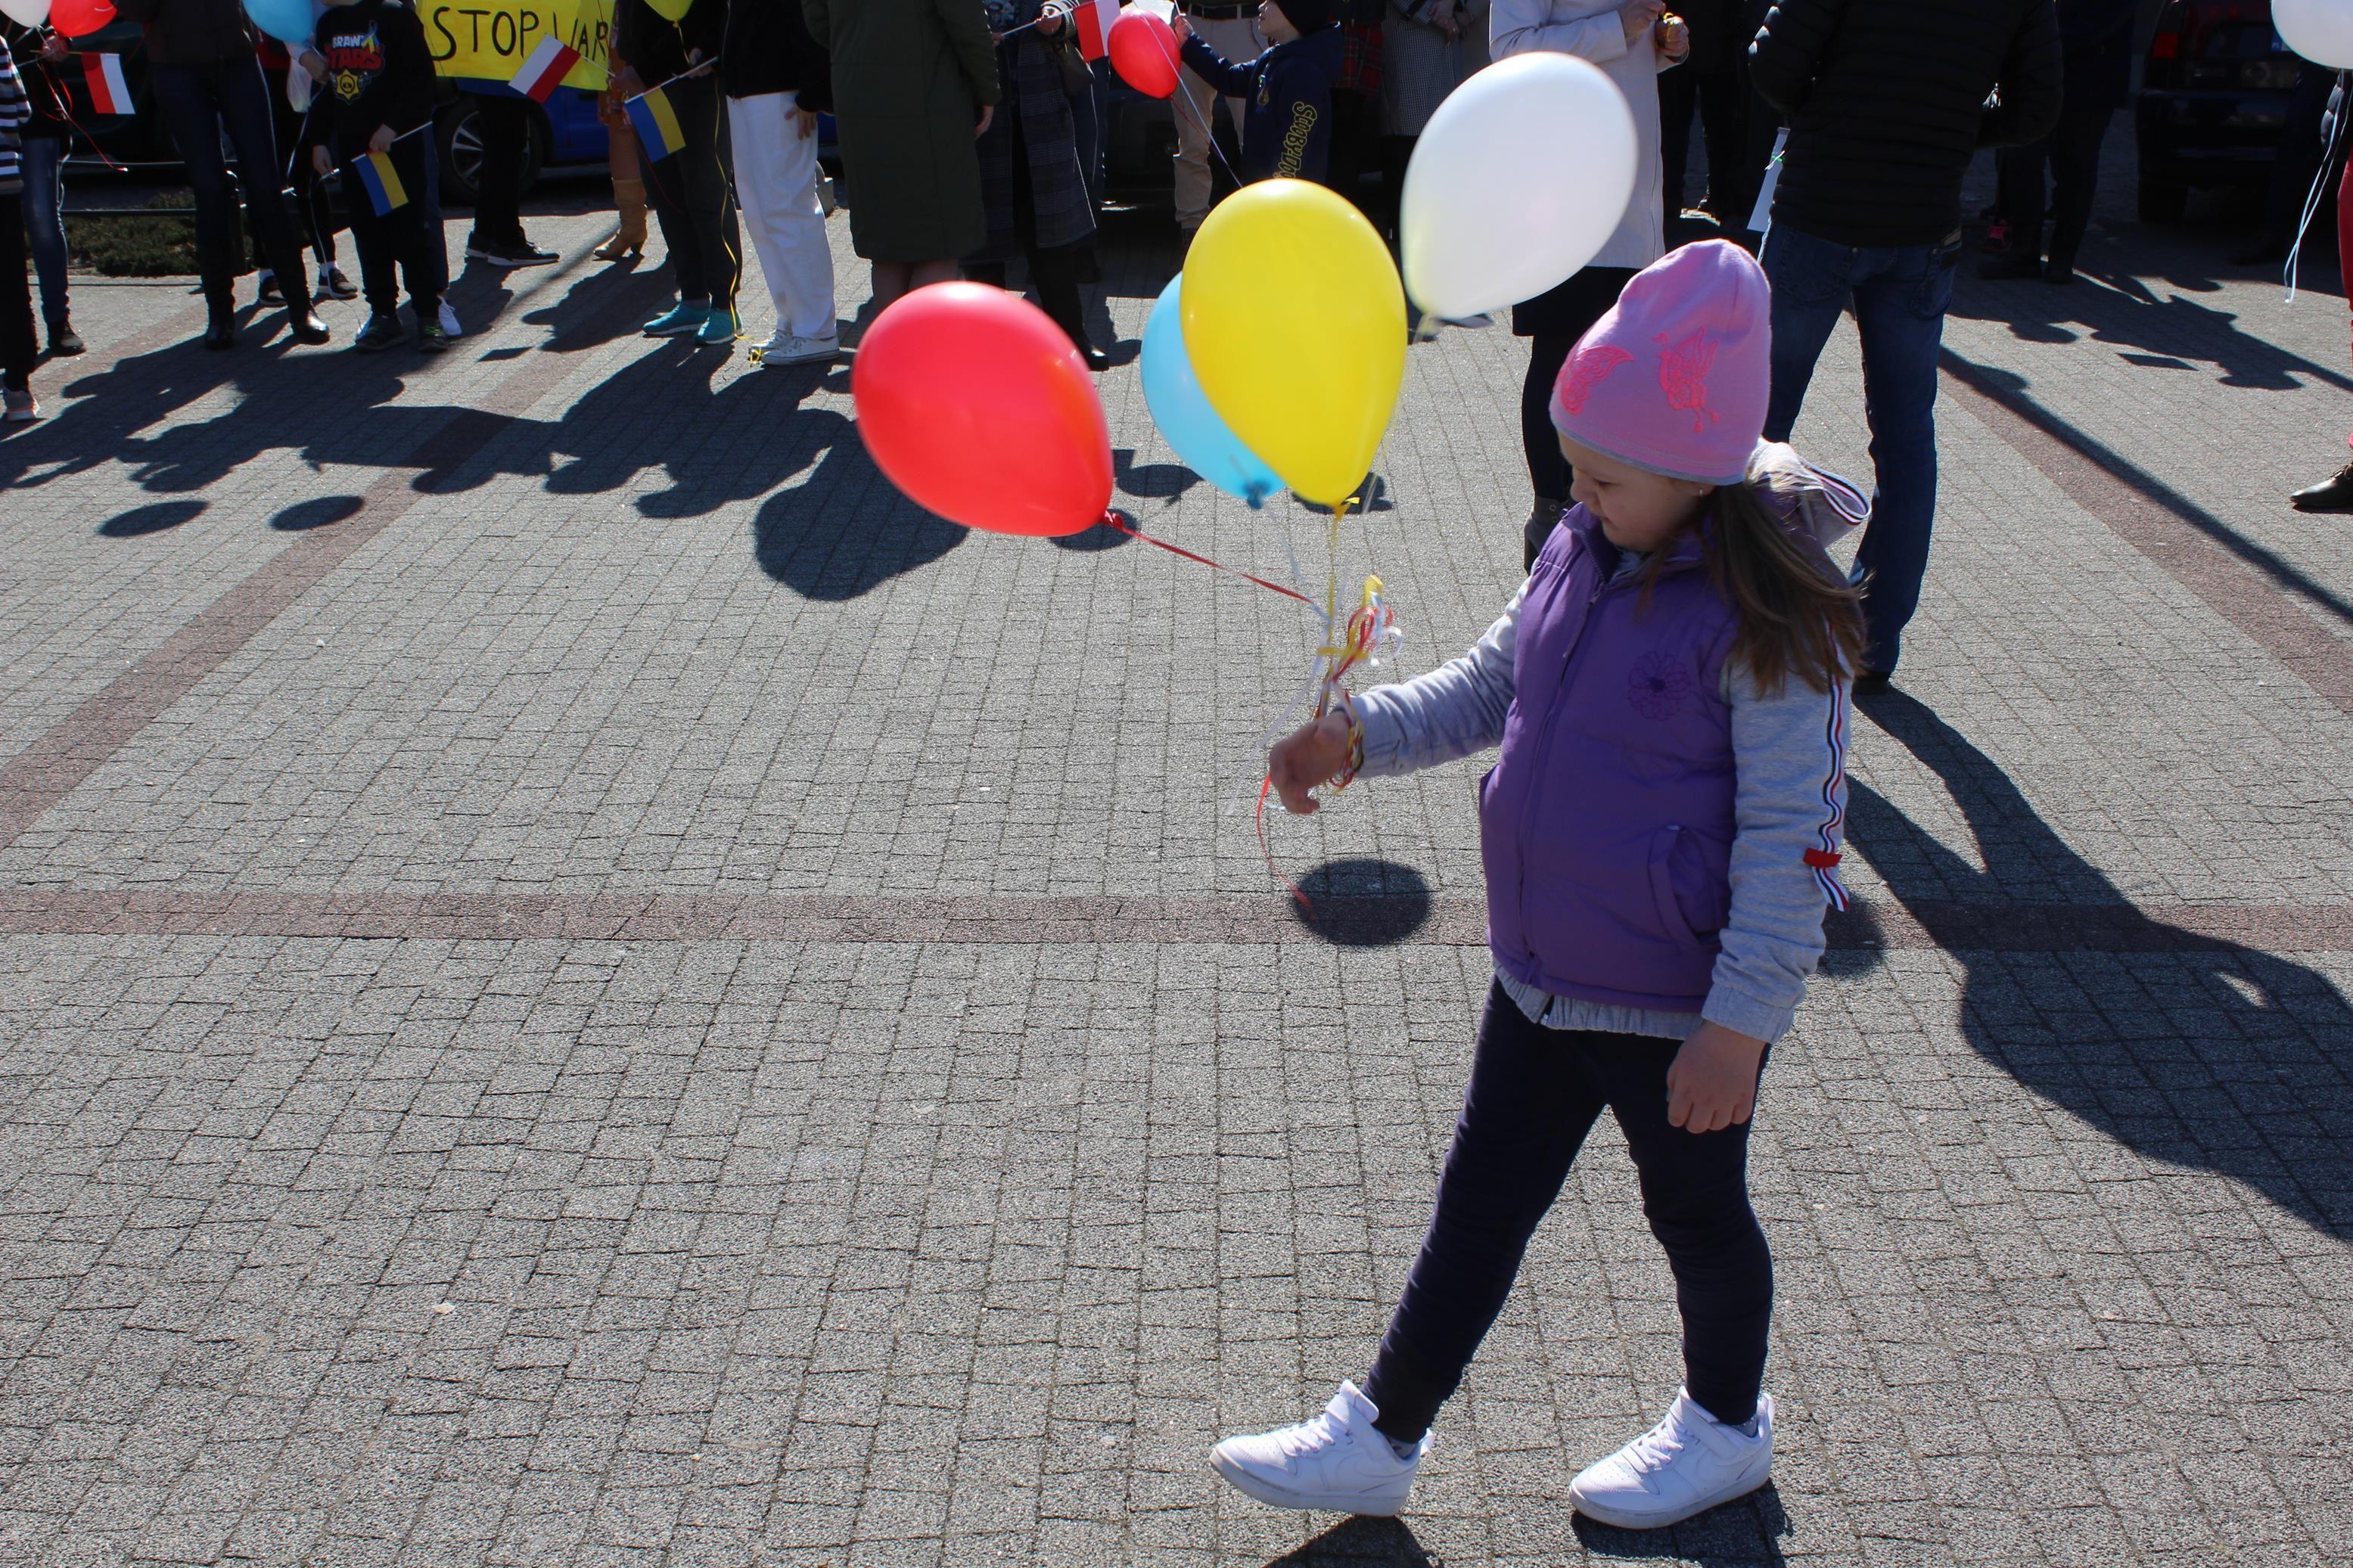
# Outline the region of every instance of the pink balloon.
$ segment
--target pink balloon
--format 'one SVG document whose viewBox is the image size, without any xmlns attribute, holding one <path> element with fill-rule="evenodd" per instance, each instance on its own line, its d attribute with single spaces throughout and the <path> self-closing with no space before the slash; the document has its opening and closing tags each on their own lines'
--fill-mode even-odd
<svg viewBox="0 0 2353 1568">
<path fill-rule="evenodd" d="M 1124 12 L 1113 26 L 1107 42 L 1110 59 L 1118 75 L 1134 89 L 1155 99 L 1168 99 L 1178 86 L 1179 51 L 1173 30 L 1167 22 L 1151 12 L 1131 9 Z"/>
</svg>

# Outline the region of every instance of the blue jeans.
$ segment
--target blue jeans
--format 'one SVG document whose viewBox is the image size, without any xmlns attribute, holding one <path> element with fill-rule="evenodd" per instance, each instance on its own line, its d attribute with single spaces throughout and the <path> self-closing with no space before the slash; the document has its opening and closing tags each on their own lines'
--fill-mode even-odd
<svg viewBox="0 0 2353 1568">
<path fill-rule="evenodd" d="M 1868 639 L 1866 668 L 1887 673 L 1896 668 L 1904 629 L 1916 609 L 1929 552 L 1937 480 L 1934 416 L 1942 327 L 1951 299 L 1960 245 L 1958 237 L 1937 246 L 1862 248 L 1841 246 L 1775 223 L 1761 258 L 1772 288 L 1771 396 L 1765 434 L 1768 440 L 1786 441 L 1794 426 L 1819 355 L 1851 299 L 1860 329 L 1866 408 L 1876 480 L 1872 514 L 1856 560 L 1856 581 L 1867 581 L 1863 607 Z"/>
<path fill-rule="evenodd" d="M 220 149 L 224 127 L 234 150 L 259 261 L 276 272 L 290 308 L 298 311 L 309 303 L 301 245 L 283 195 L 282 167 L 276 152 L 270 96 L 258 59 L 249 51 L 231 60 L 196 65 L 153 65 L 149 75 L 154 100 L 184 161 L 195 205 L 198 261 L 207 297 L 216 310 L 227 310 L 239 262 L 237 207 Z"/>
<path fill-rule="evenodd" d="M 69 319 L 68 250 L 62 224 L 63 204 L 62 169 L 68 148 L 66 137 L 31 134 L 24 138 L 21 153 L 26 238 L 39 282 L 43 319 L 54 328 Z"/>
</svg>

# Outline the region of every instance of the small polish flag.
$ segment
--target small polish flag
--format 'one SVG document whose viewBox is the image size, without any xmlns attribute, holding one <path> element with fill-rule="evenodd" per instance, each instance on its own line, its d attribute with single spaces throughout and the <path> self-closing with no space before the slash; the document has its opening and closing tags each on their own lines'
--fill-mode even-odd
<svg viewBox="0 0 2353 1568">
<path fill-rule="evenodd" d="M 1090 61 L 1107 58 L 1109 35 L 1120 13 L 1120 0 L 1076 0 L 1075 17 L 1082 58 Z"/>
<path fill-rule="evenodd" d="M 121 66 L 121 57 L 114 54 L 86 53 L 82 57 L 86 79 L 96 114 L 103 116 L 127 116 L 134 112 L 133 103 Z"/>
<path fill-rule="evenodd" d="M 582 58 L 577 51 L 551 34 L 543 37 L 509 84 L 513 90 L 543 104 Z"/>
</svg>

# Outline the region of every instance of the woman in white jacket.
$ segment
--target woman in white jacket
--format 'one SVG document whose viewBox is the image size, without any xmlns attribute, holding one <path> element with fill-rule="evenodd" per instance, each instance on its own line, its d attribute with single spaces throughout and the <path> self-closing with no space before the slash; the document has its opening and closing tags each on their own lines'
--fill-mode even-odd
<svg viewBox="0 0 2353 1568">
<path fill-rule="evenodd" d="M 1587 267 L 1561 285 L 1514 308 L 1514 332 L 1534 340 L 1522 400 L 1523 437 L 1535 500 L 1525 531 L 1526 564 L 1531 565 L 1565 508 L 1572 475 L 1560 451 L 1548 408 L 1555 380 L 1579 336 L 1613 305 L 1633 274 L 1664 255 L 1658 72 L 1681 62 L 1689 51 L 1689 34 L 1657 0 L 1492 0 L 1491 52 L 1495 59 L 1535 51 L 1562 52 L 1588 59 L 1607 73 L 1625 95 L 1638 132 L 1639 160 L 1632 196 L 1618 230 Z"/>
</svg>

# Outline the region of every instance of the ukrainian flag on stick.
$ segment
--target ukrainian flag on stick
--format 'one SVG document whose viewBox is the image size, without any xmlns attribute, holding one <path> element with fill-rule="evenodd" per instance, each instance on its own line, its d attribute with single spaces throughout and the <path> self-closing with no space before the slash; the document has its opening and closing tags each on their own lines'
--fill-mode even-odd
<svg viewBox="0 0 2353 1568">
<path fill-rule="evenodd" d="M 369 153 L 354 162 L 352 168 L 367 193 L 375 215 L 380 217 L 406 204 L 408 197 L 390 156 L 385 153 Z"/>
<path fill-rule="evenodd" d="M 683 133 L 677 117 L 664 92 L 658 87 L 627 101 L 628 111 L 647 161 L 659 161 L 676 153 L 683 144 Z"/>
</svg>

